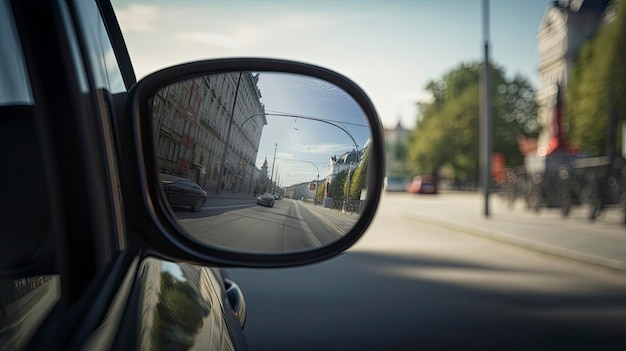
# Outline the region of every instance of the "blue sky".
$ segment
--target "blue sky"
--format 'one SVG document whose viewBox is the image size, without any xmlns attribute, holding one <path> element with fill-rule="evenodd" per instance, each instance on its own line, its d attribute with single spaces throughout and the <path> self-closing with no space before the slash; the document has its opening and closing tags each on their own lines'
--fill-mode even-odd
<svg viewBox="0 0 626 351">
<path fill-rule="evenodd" d="M 315 180 L 319 172 L 320 180 L 326 176 L 326 167 L 330 157 L 334 155 L 338 156 L 356 148 L 362 149 L 371 135 L 367 119 L 358 105 L 349 95 L 335 85 L 313 78 L 289 74 L 263 73 L 259 74 L 258 86 L 262 95 L 262 102 L 265 106 L 267 125 L 264 127 L 255 166 L 261 168 L 267 156 L 270 169 L 274 160 L 274 152 L 276 147 L 276 166 L 280 170 L 282 186 Z"/>
<path fill-rule="evenodd" d="M 113 0 L 138 77 L 169 65 L 204 59 L 228 57 L 267 57 L 287 59 L 311 63 L 332 69 L 352 79 L 368 93 L 386 127 L 393 127 L 400 118 L 408 129 L 415 125 L 415 102 L 429 100 L 424 88 L 428 81 L 437 79 L 461 62 L 479 60 L 483 57 L 482 9 L 480 0 L 320 1 L 242 1 L 125 1 Z M 491 0 L 491 54 L 494 62 L 504 67 L 508 75 L 519 73 L 527 77 L 534 86 L 538 87 L 536 36 L 541 19 L 549 3 L 545 0 Z"/>
</svg>

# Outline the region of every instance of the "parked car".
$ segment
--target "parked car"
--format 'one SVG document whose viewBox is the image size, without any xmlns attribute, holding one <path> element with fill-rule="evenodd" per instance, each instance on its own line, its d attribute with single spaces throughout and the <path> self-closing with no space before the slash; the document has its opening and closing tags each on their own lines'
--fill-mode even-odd
<svg viewBox="0 0 626 351">
<path fill-rule="evenodd" d="M 163 188 L 171 207 L 190 207 L 195 212 L 200 212 L 207 199 L 207 192 L 201 188 L 198 184 L 188 179 L 167 174 L 161 174 L 160 177 Z"/>
<path fill-rule="evenodd" d="M 269 193 L 263 193 L 257 197 L 256 204 L 268 207 L 273 207 L 276 197 L 273 195 Z"/>
<path fill-rule="evenodd" d="M 432 176 L 424 175 L 426 176 L 415 176 L 407 187 L 407 191 L 416 194 L 437 194 L 438 192 L 436 178 Z"/>
<path fill-rule="evenodd" d="M 247 346 L 243 331 L 247 310 L 242 291 L 220 267 L 286 267 L 318 262 L 338 255 L 358 240 L 374 217 L 382 184 L 383 129 L 371 101 L 355 83 L 326 68 L 290 61 L 251 58 L 196 61 L 163 69 L 138 81 L 111 3 L 107 0 L 68 1 L 64 0 L 0 0 L 0 131 L 1 191 L 3 198 L 0 243 L 0 348 L 34 350 L 245 350 Z M 227 236 L 203 217 L 178 220 L 168 203 L 190 205 L 197 211 L 207 194 L 190 182 L 159 175 L 162 168 L 174 169 L 186 167 L 203 177 L 219 192 L 225 179 L 232 180 L 231 190 L 252 190 L 250 160 L 234 154 L 255 151 L 244 136 L 229 138 L 228 114 L 222 113 L 218 122 L 196 112 L 210 103 L 208 85 L 211 80 L 234 87 L 244 80 L 247 95 L 238 100 L 236 90 L 217 91 L 219 101 L 234 96 L 220 111 L 241 111 L 246 107 L 233 104 L 240 101 L 261 106 L 260 95 L 253 84 L 260 77 L 286 75 L 341 91 L 341 101 L 362 114 L 350 121 L 369 126 L 366 137 L 370 138 L 367 176 L 368 202 L 352 229 L 346 231 L 339 240 L 286 252 L 256 252 L 248 249 L 245 237 L 237 247 L 220 246 L 215 238 Z M 181 202 L 172 195 L 177 184 L 195 195 L 193 202 Z M 199 126 L 220 134 L 211 144 L 197 136 Z M 225 205 L 215 218 L 233 208 L 250 206 L 224 197 Z M 184 80 L 205 83 L 188 90 L 178 89 Z M 192 224 L 200 223 L 204 241 L 192 236 Z M 283 234 L 282 230 L 263 228 L 263 234 Z M 322 101 L 309 104 L 324 110 L 331 110 Z M 160 99 L 171 92 L 176 104 Z M 248 230 L 258 235 L 258 228 L 253 221 Z M 38 276 L 35 285 L 23 284 Z M 200 104 L 200 91 L 205 93 L 204 104 Z"/>
</svg>

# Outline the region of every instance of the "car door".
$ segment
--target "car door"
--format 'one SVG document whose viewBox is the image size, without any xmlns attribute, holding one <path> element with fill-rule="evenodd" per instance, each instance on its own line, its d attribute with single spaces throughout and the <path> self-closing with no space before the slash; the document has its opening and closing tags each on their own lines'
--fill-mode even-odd
<svg viewBox="0 0 626 351">
<path fill-rule="evenodd" d="M 192 325 L 194 333 L 202 329 L 209 337 L 186 340 L 188 347 L 206 345 L 210 349 L 244 349 L 246 344 L 241 332 L 242 316 L 238 320 L 227 302 L 226 286 L 235 301 L 241 302 L 240 291 L 222 273 L 205 267 L 168 261 L 147 251 L 142 243 L 141 227 L 128 218 L 138 201 L 132 198 L 132 192 L 124 198 L 124 176 L 120 169 L 125 160 L 118 143 L 122 129 L 116 113 L 122 109 L 126 92 L 135 81 L 134 73 L 110 4 L 106 1 L 18 1 L 0 0 L 0 13 L 3 53 L 0 57 L 0 107 L 3 150 L 0 156 L 5 165 L 0 172 L 3 186 L 2 237 L 0 339 L 2 349 L 138 349 L 174 347 L 180 338 L 156 340 L 164 332 L 184 337 L 188 335 L 175 328 L 181 318 L 172 319 L 176 310 L 168 301 L 168 296 L 179 290 L 186 294 L 188 303 L 201 305 L 201 313 Z"/>
</svg>

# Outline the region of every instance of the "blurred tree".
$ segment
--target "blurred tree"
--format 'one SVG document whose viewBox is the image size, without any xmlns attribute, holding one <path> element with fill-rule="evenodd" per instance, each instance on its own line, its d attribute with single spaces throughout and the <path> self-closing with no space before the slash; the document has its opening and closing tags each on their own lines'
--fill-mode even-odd
<svg viewBox="0 0 626 351">
<path fill-rule="evenodd" d="M 610 22 L 599 29 L 593 37 L 584 44 L 578 54 L 577 60 L 571 71 L 571 76 L 567 90 L 564 105 L 565 115 L 569 123 L 569 133 L 572 144 L 576 146 L 588 154 L 594 156 L 606 154 L 607 126 L 613 113 L 618 121 L 626 121 L 626 44 L 626 0 L 613 1 L 610 7 L 613 11 Z M 613 132 L 616 137 L 616 149 L 619 149 L 621 129 L 617 128 Z"/>
<path fill-rule="evenodd" d="M 409 139 L 408 159 L 415 172 L 419 174 L 437 174 L 441 167 L 448 165 L 455 177 L 463 180 L 476 181 L 478 177 L 478 131 L 480 110 L 479 89 L 479 79 L 483 64 L 475 62 L 468 64 L 464 63 L 447 73 L 440 80 L 429 82 L 425 89 L 433 96 L 431 103 L 418 103 L 418 118 L 416 126 Z M 517 145 L 517 136 L 522 135 L 536 137 L 539 130 L 537 122 L 537 105 L 533 88 L 527 80 L 519 75 L 510 80 L 506 78 L 503 69 L 494 66 L 491 75 L 494 89 L 493 108 L 493 127 L 494 133 L 493 152 L 502 152 L 508 165 L 518 165 L 524 162 Z"/>
<path fill-rule="evenodd" d="M 155 313 L 154 328 L 151 335 L 152 339 L 152 348 L 162 350 L 186 350 L 193 345 L 194 336 L 202 326 L 203 322 L 203 312 L 205 309 L 199 301 L 199 296 L 187 283 L 179 281 L 169 272 L 163 271 L 161 274 L 161 284 L 158 296 L 158 302 L 155 308 Z"/>
</svg>

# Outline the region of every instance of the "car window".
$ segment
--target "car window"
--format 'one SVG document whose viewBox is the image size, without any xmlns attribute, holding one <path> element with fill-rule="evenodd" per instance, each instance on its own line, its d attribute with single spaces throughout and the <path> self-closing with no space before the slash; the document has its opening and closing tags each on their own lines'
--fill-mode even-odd
<svg viewBox="0 0 626 351">
<path fill-rule="evenodd" d="M 36 107 L 12 9 L 8 1 L 0 0 L 0 42 L 2 46 L 0 53 L 0 144 L 0 192 L 3 196 L 3 203 L 0 207 L 0 273 L 7 278 L 0 279 L 0 349 L 21 349 L 60 298 L 60 275 L 35 274 L 36 269 L 28 270 L 21 266 L 31 265 L 34 257 L 40 258 L 46 256 L 46 244 L 51 226 L 51 214 L 47 205 L 49 196 L 45 182 L 41 140 L 35 114 Z M 33 203 L 44 206 L 33 207 Z"/>
<path fill-rule="evenodd" d="M 81 24 L 83 33 L 87 36 L 84 39 L 88 51 L 89 63 L 94 73 L 95 84 L 97 88 L 102 88 L 107 90 L 112 93 L 117 93 L 126 91 L 122 75 L 107 31 L 96 3 L 92 1 L 72 1 L 79 14 L 78 18 Z"/>
<path fill-rule="evenodd" d="M 14 21 L 12 17 L 9 2 L 4 0 L 0 1 L 0 41 L 3 47 L 0 51 L 0 106 L 4 105 L 19 104 L 33 104 L 33 99 L 22 51 Z"/>
<path fill-rule="evenodd" d="M 188 181 L 181 181 L 177 183 L 182 187 L 190 189 L 194 188 L 194 184 Z"/>
</svg>

